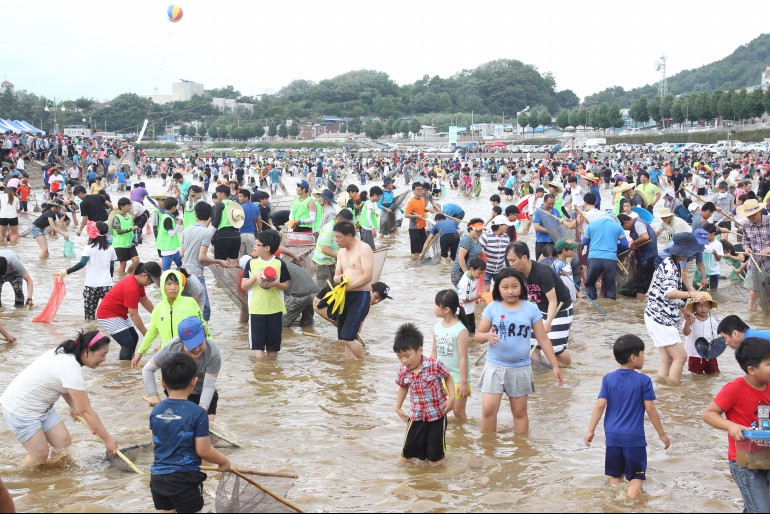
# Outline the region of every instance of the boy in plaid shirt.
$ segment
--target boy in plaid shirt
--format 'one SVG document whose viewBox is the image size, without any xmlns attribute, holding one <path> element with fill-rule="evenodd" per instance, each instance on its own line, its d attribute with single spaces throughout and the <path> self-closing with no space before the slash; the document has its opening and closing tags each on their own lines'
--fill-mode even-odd
<svg viewBox="0 0 770 514">
<path fill-rule="evenodd" d="M 445 449 L 446 414 L 452 410 L 455 394 L 454 382 L 451 375 L 443 364 L 435 359 L 423 356 L 423 335 L 413 323 L 401 325 L 396 334 L 393 348 L 401 363 L 396 382 L 399 387 L 396 404 L 396 412 L 403 421 L 408 423 L 406 435 L 400 462 L 415 458 L 429 461 L 431 465 L 437 465 L 444 459 Z M 411 412 L 408 416 L 401 408 L 409 392 Z"/>
</svg>

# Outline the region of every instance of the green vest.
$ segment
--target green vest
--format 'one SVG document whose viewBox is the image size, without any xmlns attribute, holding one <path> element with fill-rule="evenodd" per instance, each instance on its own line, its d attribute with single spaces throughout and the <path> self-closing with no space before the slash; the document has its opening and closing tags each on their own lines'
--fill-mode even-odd
<svg viewBox="0 0 770 514">
<path fill-rule="evenodd" d="M 299 199 L 299 195 L 294 200 L 292 206 L 291 215 L 291 219 L 299 221 L 305 220 L 309 218 L 309 209 L 310 201 L 314 201 L 310 195 L 303 201 Z M 313 228 L 313 224 L 308 225 L 306 224 L 297 224 L 301 227 Z"/>
<path fill-rule="evenodd" d="M 179 233 L 176 233 L 172 238 L 164 227 L 165 219 L 171 219 L 174 224 L 176 223 L 175 219 L 167 213 L 164 212 L 159 214 L 158 233 L 156 241 L 156 246 L 158 250 L 162 251 L 178 249 L 181 245 L 180 240 Z"/>
<path fill-rule="evenodd" d="M 196 215 L 194 210 L 190 211 L 184 209 L 183 220 L 183 226 L 185 229 L 197 223 Z"/>
<path fill-rule="evenodd" d="M 130 215 L 124 217 L 120 214 L 116 214 L 114 219 L 118 219 L 120 224 L 120 230 L 124 231 L 127 230 L 129 231 L 120 235 L 113 227 L 113 239 L 112 246 L 115 248 L 128 248 L 132 247 L 132 240 L 134 232 L 130 230 L 134 225 L 134 222 Z"/>
<path fill-rule="evenodd" d="M 232 227 L 226 214 L 228 204 L 233 200 L 228 199 L 220 201 L 224 206 L 221 217 L 220 222 L 217 228 L 219 230 L 228 227 Z"/>
<path fill-rule="evenodd" d="M 313 233 L 319 233 L 321 228 L 323 217 L 323 208 L 318 200 L 314 200 L 316 207 L 316 214 L 315 219 L 313 225 Z"/>
<path fill-rule="evenodd" d="M 373 219 L 369 219 L 367 216 L 369 206 L 373 203 L 368 199 L 363 205 L 360 218 L 360 225 L 361 227 L 369 230 L 374 229 L 378 230 L 379 229 L 377 221 L 377 217 L 376 212 L 373 211 L 372 214 Z"/>
<path fill-rule="evenodd" d="M 259 285 L 259 279 L 253 284 L 252 293 L 249 299 L 249 313 L 265 315 L 279 313 L 286 313 L 284 301 L 280 290 L 276 288 L 264 289 Z M 278 258 L 274 258 L 269 261 L 264 261 L 260 258 L 253 258 L 249 261 L 250 277 L 260 277 L 264 269 L 271 266 L 276 272 L 276 280 L 280 280 L 281 262 Z"/>
</svg>

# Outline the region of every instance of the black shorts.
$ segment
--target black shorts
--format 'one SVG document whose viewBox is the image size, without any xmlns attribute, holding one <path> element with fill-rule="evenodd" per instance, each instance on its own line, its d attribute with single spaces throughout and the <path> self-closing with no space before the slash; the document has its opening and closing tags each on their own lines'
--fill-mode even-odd
<svg viewBox="0 0 770 514">
<path fill-rule="evenodd" d="M 120 262 L 125 262 L 129 261 L 134 257 L 138 257 L 136 247 L 132 247 L 122 248 L 114 248 L 115 252 L 117 256 L 117 260 Z"/>
<path fill-rule="evenodd" d="M 230 227 L 218 230 L 212 241 L 214 248 L 214 258 L 223 260 L 228 259 L 237 260 L 239 257 L 241 242 L 240 234 L 239 230 Z"/>
<path fill-rule="evenodd" d="M 342 341 L 355 341 L 361 327 L 369 311 L 371 303 L 371 291 L 352 291 L 346 293 L 344 310 L 338 315 L 338 339 Z"/>
<path fill-rule="evenodd" d="M 509 188 L 504 188 L 504 189 L 506 196 L 513 196 L 513 190 Z"/>
<path fill-rule="evenodd" d="M 411 254 L 415 255 L 419 255 L 421 253 L 426 240 L 427 240 L 427 234 L 424 228 L 422 229 L 414 229 L 410 228 L 409 231 L 411 251 Z"/>
<path fill-rule="evenodd" d="M 251 349 L 254 350 L 272 352 L 279 352 L 281 348 L 282 334 L 283 327 L 282 322 L 283 313 L 280 312 L 268 315 L 258 314 L 250 314 L 250 335 Z"/>
<path fill-rule="evenodd" d="M 620 447 L 606 446 L 605 465 L 605 475 L 615 478 L 625 476 L 626 480 L 630 481 L 634 479 L 642 480 L 646 480 L 646 474 L 647 460 L 646 447 Z"/>
<path fill-rule="evenodd" d="M 15 218 L 0 218 L 0 226 L 18 226 L 19 224 L 18 217 L 13 217 Z"/>
<path fill-rule="evenodd" d="M 193 512 L 199 512 L 204 508 L 203 483 L 207 477 L 205 473 L 198 471 L 179 471 L 173 473 L 160 475 L 152 474 L 150 485 L 155 508 L 160 511 Z"/>
<path fill-rule="evenodd" d="M 402 452 L 402 457 L 409 459 L 416 458 L 420 460 L 427 460 L 433 462 L 437 462 L 444 459 L 445 453 L 446 415 L 440 419 L 433 421 L 420 421 L 410 420 L 407 427 L 407 431 Z"/>
</svg>

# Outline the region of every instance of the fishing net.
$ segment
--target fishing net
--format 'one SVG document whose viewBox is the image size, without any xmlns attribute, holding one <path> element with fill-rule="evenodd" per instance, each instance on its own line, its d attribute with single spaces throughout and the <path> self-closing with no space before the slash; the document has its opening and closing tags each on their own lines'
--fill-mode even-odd
<svg viewBox="0 0 770 514">
<path fill-rule="evenodd" d="M 218 513 L 268 513 L 276 512 L 281 513 L 296 512 L 298 511 L 284 504 L 266 492 L 265 488 L 277 497 L 284 498 L 294 484 L 295 478 L 273 477 L 258 477 L 259 484 L 263 490 L 233 473 L 224 473 L 219 482 L 216 493 L 215 508 Z"/>
<path fill-rule="evenodd" d="M 41 313 L 31 321 L 36 322 L 43 322 L 48 323 L 52 322 L 58 310 L 66 295 L 66 287 L 64 283 L 64 279 L 58 274 L 53 274 L 54 286 L 47 304 Z"/>
<path fill-rule="evenodd" d="M 208 266 L 207 268 L 211 271 L 215 278 L 217 284 L 230 298 L 237 307 L 248 307 L 247 298 L 239 289 L 240 279 L 242 275 L 242 268 L 225 268 L 218 266 Z"/>
<path fill-rule="evenodd" d="M 758 303 L 764 314 L 770 314 L 770 275 L 762 267 L 760 262 L 760 266 L 755 266 L 758 272 L 747 275 L 747 277 L 751 277 L 748 284 L 749 289 L 757 292 Z"/>
<path fill-rule="evenodd" d="M 540 220 L 540 225 L 547 230 L 551 239 L 555 242 L 562 238 L 565 238 L 575 240 L 575 229 L 570 229 L 561 224 L 561 218 L 558 218 L 541 209 L 538 209 Z"/>
</svg>

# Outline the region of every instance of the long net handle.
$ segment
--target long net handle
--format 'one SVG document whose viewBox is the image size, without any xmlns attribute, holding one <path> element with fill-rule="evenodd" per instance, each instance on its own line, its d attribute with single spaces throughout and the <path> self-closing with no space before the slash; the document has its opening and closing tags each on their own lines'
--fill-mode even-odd
<svg viewBox="0 0 770 514">
<path fill-rule="evenodd" d="M 256 487 L 277 501 L 299 513 L 302 513 L 303 511 L 286 500 L 280 497 L 274 493 L 243 474 L 235 469 L 231 469 L 230 472 L 252 485 Z"/>
<path fill-rule="evenodd" d="M 231 468 L 234 470 L 245 475 L 249 475 L 271 477 L 286 478 L 293 479 L 297 479 L 300 477 L 296 474 L 286 473 L 270 472 L 262 471 L 240 468 Z M 215 466 L 200 466 L 201 471 L 212 472 L 219 473 L 219 468 Z"/>
<path fill-rule="evenodd" d="M 135 472 L 141 475 L 145 474 L 129 459 L 119 450 L 117 450 L 117 454 L 120 459 L 126 464 Z M 91 433 L 95 435 L 95 434 L 87 422 L 82 416 L 78 415 L 77 417 L 78 421 L 82 423 Z"/>
</svg>

